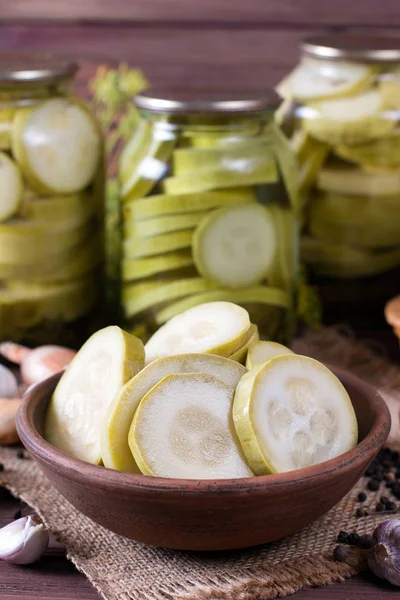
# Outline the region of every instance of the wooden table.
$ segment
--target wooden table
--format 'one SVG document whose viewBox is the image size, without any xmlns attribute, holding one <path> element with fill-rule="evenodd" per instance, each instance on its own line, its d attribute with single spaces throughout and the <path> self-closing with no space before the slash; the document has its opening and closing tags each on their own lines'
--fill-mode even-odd
<svg viewBox="0 0 400 600">
<path fill-rule="evenodd" d="M 29 599 L 46 600 L 99 600 L 100 596 L 86 579 L 66 558 L 62 547 L 52 538 L 49 549 L 37 565 L 26 567 L 15 566 L 0 562 L 0 600 L 25 600 Z M 390 585 L 380 581 L 369 574 L 364 574 L 339 584 L 306 590 L 295 595 L 296 600 L 373 600 L 398 600 L 400 591 Z M 30 514 L 30 509 L 15 499 L 5 490 L 0 489 L 0 528 L 12 520 L 16 511 L 22 510 L 22 514 Z"/>
</svg>

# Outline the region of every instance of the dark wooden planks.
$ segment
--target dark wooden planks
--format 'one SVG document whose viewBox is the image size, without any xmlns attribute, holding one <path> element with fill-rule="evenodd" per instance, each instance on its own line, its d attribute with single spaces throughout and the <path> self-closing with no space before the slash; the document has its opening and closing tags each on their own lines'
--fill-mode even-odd
<svg viewBox="0 0 400 600">
<path fill-rule="evenodd" d="M 99 600 L 100 596 L 83 575 L 77 572 L 73 565 L 65 557 L 64 552 L 58 543 L 53 539 L 49 549 L 38 563 L 29 567 L 24 567 L 9 565 L 0 561 L 0 600 Z M 293 597 L 297 600 L 359 600 L 398 600 L 398 589 L 379 581 L 371 575 L 365 574 L 340 584 L 320 588 L 304 590 Z M 9 495 L 4 489 L 0 489 L 0 528 L 12 520 L 15 511 L 21 508 L 20 502 Z M 30 508 L 22 506 L 23 514 L 29 514 Z"/>
<path fill-rule="evenodd" d="M 82 25 L 76 24 L 54 25 L 40 25 L 2 24 L 0 28 L 0 50 L 8 51 L 35 50 L 47 50 L 80 58 L 91 58 L 101 61 L 127 61 L 144 69 L 152 84 L 156 86 L 169 87 L 189 86 L 228 89 L 261 90 L 278 82 L 298 60 L 298 45 L 303 38 L 315 32 L 332 31 L 331 27 L 313 29 L 309 27 L 289 28 L 282 26 L 265 29 L 260 26 L 241 29 L 221 26 L 205 29 L 197 27 L 118 25 Z M 390 28 L 376 31 L 382 31 L 392 37 L 398 31 Z M 345 28 L 346 31 L 365 31 L 365 28 Z"/>
<path fill-rule="evenodd" d="M 245 0 L 152 0 L 68 0 L 68 2 L 59 2 L 52 0 L 0 0 L 0 14 L 3 20 L 29 20 L 33 19 L 52 20 L 100 21 L 104 20 L 140 22 L 146 21 L 157 22 L 193 22 L 198 23 L 217 22 L 247 24 L 275 23 L 300 24 L 338 24 L 395 25 L 400 24 L 400 9 L 398 0 L 366 0 L 351 3 L 347 0 L 336 0 L 332 2 L 325 0 Z"/>
</svg>

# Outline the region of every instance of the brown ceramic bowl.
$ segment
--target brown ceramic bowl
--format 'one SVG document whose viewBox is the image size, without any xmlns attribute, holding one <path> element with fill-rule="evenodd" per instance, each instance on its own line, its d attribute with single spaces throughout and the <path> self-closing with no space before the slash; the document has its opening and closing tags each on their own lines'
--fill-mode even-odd
<svg viewBox="0 0 400 600">
<path fill-rule="evenodd" d="M 332 369 L 346 387 L 351 398 L 357 415 L 360 435 L 359 442 L 355 448 L 336 458 L 317 465 L 292 472 L 244 479 L 222 480 L 185 480 L 158 478 L 119 472 L 83 462 L 67 455 L 44 440 L 42 436 L 46 408 L 60 375 L 55 376 L 37 385 L 27 392 L 18 416 L 18 431 L 26 448 L 55 487 L 81 512 L 110 530 L 135 540 L 162 547 L 193 550 L 220 550 L 246 547 L 272 541 L 293 533 L 327 512 L 351 489 L 387 439 L 390 426 L 390 416 L 384 402 L 374 389 L 348 373 Z"/>
</svg>

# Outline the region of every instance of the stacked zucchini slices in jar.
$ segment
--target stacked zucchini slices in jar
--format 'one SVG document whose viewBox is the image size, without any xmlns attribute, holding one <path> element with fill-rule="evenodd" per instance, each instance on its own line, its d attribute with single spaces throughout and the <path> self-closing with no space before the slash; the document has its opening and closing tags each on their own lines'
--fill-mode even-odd
<svg viewBox="0 0 400 600">
<path fill-rule="evenodd" d="M 280 344 L 259 341 L 257 328 L 251 324 L 248 312 L 240 306 L 227 302 L 211 302 L 194 307 L 174 317 L 161 327 L 144 346 L 140 340 L 115 326 L 100 330 L 86 342 L 60 379 L 48 409 L 45 428 L 46 439 L 66 453 L 85 461 L 121 471 L 161 477 L 197 479 L 241 478 L 299 469 L 330 459 L 354 447 L 357 442 L 357 422 L 349 396 L 339 380 L 324 366 L 313 359 L 298 355 Z"/>
<path fill-rule="evenodd" d="M 258 195 L 268 185 L 273 191 L 279 185 L 279 157 L 275 156 L 269 139 L 260 135 L 259 126 L 248 125 L 248 130 L 240 129 L 238 133 L 201 133 L 189 130 L 179 131 L 170 124 L 142 122 L 137 133 L 124 149 L 120 162 L 120 174 L 124 232 L 122 274 L 124 311 L 127 322 L 133 325 L 138 318 L 151 323 L 154 329 L 182 311 L 204 302 L 229 300 L 243 304 L 251 310 L 253 320 L 257 319 L 256 310 L 275 311 L 277 323 L 281 310 L 290 308 L 295 262 L 292 241 L 295 235 L 295 225 L 291 209 L 273 201 L 274 193 L 265 193 L 265 203 Z"/>
<path fill-rule="evenodd" d="M 400 67 L 388 67 L 384 74 L 375 65 L 338 61 L 327 61 L 305 57 L 302 62 L 277 88 L 284 101 L 278 113 L 281 124 L 291 137 L 291 143 L 299 162 L 299 176 L 301 191 L 307 200 L 302 248 L 303 259 L 320 275 L 337 278 L 367 277 L 383 272 L 400 265 L 400 136 L 399 121 L 400 99 Z"/>
<path fill-rule="evenodd" d="M 101 153 L 101 136 L 96 124 L 84 106 L 78 100 L 63 98 L 52 98 L 39 103 L 19 108 L 0 110 L 0 330 L 3 337 L 19 338 L 29 329 L 50 321 L 71 321 L 85 314 L 94 303 L 96 286 L 94 272 L 101 259 L 100 221 L 102 196 L 94 181 L 100 167 Z"/>
</svg>

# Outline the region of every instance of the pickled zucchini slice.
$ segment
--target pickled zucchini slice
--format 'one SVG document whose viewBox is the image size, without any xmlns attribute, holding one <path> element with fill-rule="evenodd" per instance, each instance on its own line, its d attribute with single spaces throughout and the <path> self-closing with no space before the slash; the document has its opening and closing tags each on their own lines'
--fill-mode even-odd
<svg viewBox="0 0 400 600">
<path fill-rule="evenodd" d="M 132 173 L 137 167 L 138 163 L 143 157 L 151 142 L 152 134 L 152 126 L 150 122 L 146 120 L 140 120 L 134 133 L 122 150 L 119 160 L 119 177 L 120 181 L 125 182 L 129 179 Z"/>
<path fill-rule="evenodd" d="M 246 362 L 246 368 L 250 370 L 259 365 L 266 362 L 275 357 L 286 354 L 294 354 L 291 350 L 285 346 L 276 342 L 268 341 L 257 341 L 250 346 L 248 352 Z"/>
<path fill-rule="evenodd" d="M 161 216 L 163 215 L 182 214 L 207 210 L 220 206 L 238 202 L 255 202 L 256 198 L 255 191 L 249 187 L 243 187 L 241 188 L 232 188 L 228 190 L 220 190 L 216 191 L 185 194 L 169 195 L 156 195 L 126 203 L 123 208 L 126 218 L 132 218 L 138 220 Z"/>
<path fill-rule="evenodd" d="M 383 138 L 361 144 L 349 146 L 341 145 L 334 148 L 335 154 L 340 157 L 359 164 L 362 168 L 391 169 L 400 167 L 400 133 L 396 131 Z"/>
<path fill-rule="evenodd" d="M 147 131 L 147 138 L 146 142 L 142 144 L 139 139 L 133 138 L 130 144 L 127 145 L 121 160 L 122 167 L 121 180 L 121 193 L 123 201 L 128 201 L 144 197 L 155 185 L 160 178 L 165 174 L 168 169 L 168 162 L 171 156 L 177 141 L 177 135 L 173 128 L 167 124 L 162 124 L 166 126 L 158 127 L 153 127 Z"/>
<path fill-rule="evenodd" d="M 273 159 L 267 162 L 262 157 L 257 161 L 253 161 L 250 165 L 245 159 L 242 164 L 240 161 L 233 161 L 231 168 L 222 168 L 198 169 L 195 173 L 189 172 L 179 176 L 166 178 L 163 183 L 166 194 L 185 194 L 222 188 L 227 188 L 241 186 L 247 186 L 274 183 L 278 182 L 278 173 L 276 164 Z"/>
<path fill-rule="evenodd" d="M 123 245 L 125 258 L 139 258 L 152 256 L 191 247 L 193 234 L 191 230 L 184 231 L 174 232 L 147 238 L 130 237 L 125 240 Z"/>
<path fill-rule="evenodd" d="M 389 110 L 398 110 L 400 107 L 400 69 L 397 67 L 395 67 L 392 72 L 380 77 L 379 82 L 379 88 L 381 92 L 383 99 L 385 107 Z"/>
<path fill-rule="evenodd" d="M 43 260 L 47 260 L 50 254 L 55 256 L 68 251 L 82 243 L 91 233 L 90 223 L 78 229 L 67 231 L 54 232 L 49 229 L 47 224 L 39 225 L 26 220 L 16 218 L 8 221 L 6 224 L 0 224 L 0 264 L 34 264 Z"/>
<path fill-rule="evenodd" d="M 321 170 L 317 178 L 316 185 L 318 189 L 326 191 L 350 195 L 367 196 L 382 196 L 400 194 L 400 172 L 372 173 L 367 173 L 359 169 L 353 168 L 334 168 L 326 167 Z"/>
<path fill-rule="evenodd" d="M 150 237 L 167 233 L 192 229 L 192 231 L 209 211 L 197 211 L 184 214 L 169 215 L 165 215 L 149 219 L 136 221 L 132 219 L 131 220 L 125 219 L 124 224 L 125 235 L 131 236 Z"/>
<path fill-rule="evenodd" d="M 185 354 L 161 358 L 152 362 L 125 384 L 110 404 L 102 424 L 101 435 L 101 446 L 103 463 L 106 467 L 129 472 L 141 472 L 138 467 L 129 448 L 128 439 L 129 430 L 136 410 L 143 397 L 162 380 L 170 374 L 189 373 L 203 373 L 216 378 L 233 391 L 246 371 L 244 367 L 230 360 L 216 355 L 194 354 Z"/>
<path fill-rule="evenodd" d="M 216 287 L 200 277 L 193 277 L 195 278 L 179 279 L 175 281 L 162 281 L 141 282 L 126 286 L 123 291 L 123 300 L 124 312 L 127 317 L 131 317 L 138 314 L 147 309 L 173 300 L 215 288 Z"/>
<path fill-rule="evenodd" d="M 96 200 L 91 193 L 86 191 L 73 194 L 68 194 L 57 196 L 38 196 L 29 192 L 24 194 L 22 207 L 20 213 L 23 218 L 40 225 L 50 228 L 52 232 L 69 230 L 78 228 L 82 226 L 92 217 L 96 210 Z"/>
<path fill-rule="evenodd" d="M 149 391 L 141 401 L 133 420 L 129 433 L 129 444 L 136 461 L 143 474 L 164 477 L 196 479 L 216 479 L 249 477 L 253 475 L 245 461 L 233 426 L 231 413 L 233 390 L 215 377 L 202 373 L 169 374 Z"/>
<path fill-rule="evenodd" d="M 8 281 L 0 290 L 0 320 L 1 330 L 5 336 L 12 337 L 14 332 L 39 325 L 48 322 L 70 322 L 86 314 L 93 306 L 97 298 L 98 291 L 94 277 L 88 277 L 71 282 L 38 284 L 23 281 Z"/>
<path fill-rule="evenodd" d="M 62 98 L 53 98 L 46 101 L 37 106 L 18 109 L 14 117 L 12 135 L 12 150 L 30 187 L 38 193 L 73 193 L 83 190 L 94 178 L 101 156 L 101 136 L 97 125 L 86 108 L 77 100 Z"/>
<path fill-rule="evenodd" d="M 285 99 L 295 99 L 301 101 L 354 95 L 371 83 L 376 70 L 371 66 L 358 63 L 339 61 L 324 61 L 307 57 L 276 87 L 277 92 Z"/>
<path fill-rule="evenodd" d="M 393 129 L 396 123 L 394 119 L 389 118 L 384 112 L 382 97 L 378 90 L 370 90 L 362 94 L 351 98 L 338 99 L 312 103 L 302 109 L 302 125 L 307 133 L 319 140 L 328 144 L 338 145 L 342 144 L 349 145 L 363 143 L 389 134 Z"/>
<path fill-rule="evenodd" d="M 19 169 L 12 159 L 5 152 L 0 152 L 0 188 L 1 192 L 0 199 L 0 222 L 7 220 L 10 217 L 17 213 L 20 207 L 24 188 L 22 177 Z"/>
<path fill-rule="evenodd" d="M 193 258 L 199 272 L 207 279 L 225 287 L 234 288 L 246 287 L 256 284 L 261 281 L 267 276 L 277 250 L 277 240 L 273 221 L 267 206 L 252 204 L 239 204 L 213 211 L 203 219 L 193 236 Z"/>
<path fill-rule="evenodd" d="M 144 349 L 141 341 L 115 326 L 110 326 L 95 333 L 82 347 L 61 378 L 55 390 L 47 412 L 45 426 L 45 438 L 52 444 L 70 455 L 96 465 L 101 461 L 100 434 L 106 410 L 125 383 L 144 366 Z"/>
<path fill-rule="evenodd" d="M 295 289 L 297 277 L 298 255 L 298 225 L 297 220 L 294 214 L 290 209 L 275 205 L 270 205 L 269 209 L 274 229 L 277 242 L 277 246 L 268 275 L 268 283 L 273 286 L 284 289 L 291 295 Z"/>
<path fill-rule="evenodd" d="M 141 259 L 130 259 L 122 262 L 122 277 L 124 281 L 133 281 L 154 275 L 158 273 L 164 273 L 172 270 L 179 269 L 193 265 L 193 260 L 191 252 L 182 250 Z"/>
<path fill-rule="evenodd" d="M 245 455 L 252 470 L 259 475 L 289 471 L 316 464 L 333 458 L 353 448 L 357 444 L 358 432 L 357 421 L 351 401 L 344 387 L 331 371 L 314 359 L 293 354 L 278 356 L 250 370 L 240 381 L 236 390 L 233 407 L 234 424 Z"/>
<path fill-rule="evenodd" d="M 11 108 L 0 108 L 0 150 L 9 150 L 11 146 L 11 138 L 12 122 L 15 111 L 15 109 Z"/>
<path fill-rule="evenodd" d="M 271 150 L 271 144 L 264 138 L 256 139 L 251 142 L 241 142 L 230 144 L 221 148 L 193 149 L 176 149 L 173 156 L 173 169 L 174 175 L 178 176 L 204 169 L 218 169 L 233 171 L 237 170 L 241 171 L 250 172 L 259 168 L 264 162 L 267 173 L 271 168 L 271 164 L 274 160 Z"/>
<path fill-rule="evenodd" d="M 160 324 L 164 323 L 176 315 L 182 312 L 204 303 L 219 302 L 232 302 L 240 304 L 258 304 L 288 309 L 291 307 L 291 296 L 286 291 L 276 288 L 264 286 L 257 286 L 243 290 L 218 289 L 193 295 L 189 297 L 174 303 L 160 310 L 156 315 L 156 322 Z M 265 306 L 262 311 L 265 312 Z"/>
<path fill-rule="evenodd" d="M 326 194 L 314 199 L 310 206 L 309 217 L 309 231 L 315 236 L 331 242 L 341 241 L 352 246 L 364 248 L 385 248 L 398 245 L 400 233 L 400 207 L 393 205 L 385 205 L 374 199 L 372 201 L 367 198 L 346 196 L 336 196 L 332 194 Z"/>
<path fill-rule="evenodd" d="M 302 200 L 299 192 L 298 169 L 298 162 L 296 157 L 290 148 L 288 140 L 278 127 L 274 126 L 274 143 L 272 147 L 277 159 L 280 175 L 287 193 L 291 206 L 295 214 L 298 215 L 302 213 Z"/>
<path fill-rule="evenodd" d="M 314 147 L 310 149 L 309 153 L 300 163 L 298 179 L 299 179 L 299 186 L 300 192 L 306 191 L 314 184 L 319 172 L 326 160 L 330 151 L 329 147 L 321 142 L 314 141 Z"/>
<path fill-rule="evenodd" d="M 156 331 L 145 346 L 146 358 L 147 363 L 164 356 L 197 352 L 228 356 L 241 347 L 247 338 L 249 328 L 251 324 L 248 313 L 245 309 L 230 302 L 210 302 L 187 310 L 169 320 L 166 324 Z"/>
<path fill-rule="evenodd" d="M 303 260 L 312 266 L 314 272 L 320 275 L 335 278 L 346 278 L 367 277 L 376 275 L 390 270 L 400 266 L 400 249 L 391 249 L 377 252 L 358 249 L 342 243 L 338 244 L 334 242 L 303 236 L 301 242 L 301 252 Z"/>
<path fill-rule="evenodd" d="M 257 342 L 259 341 L 259 334 L 258 327 L 254 324 L 250 326 L 249 332 L 250 336 L 246 343 L 242 346 L 235 352 L 229 356 L 229 359 L 239 362 L 241 364 L 245 363 L 249 348 L 253 346 Z"/>
</svg>

